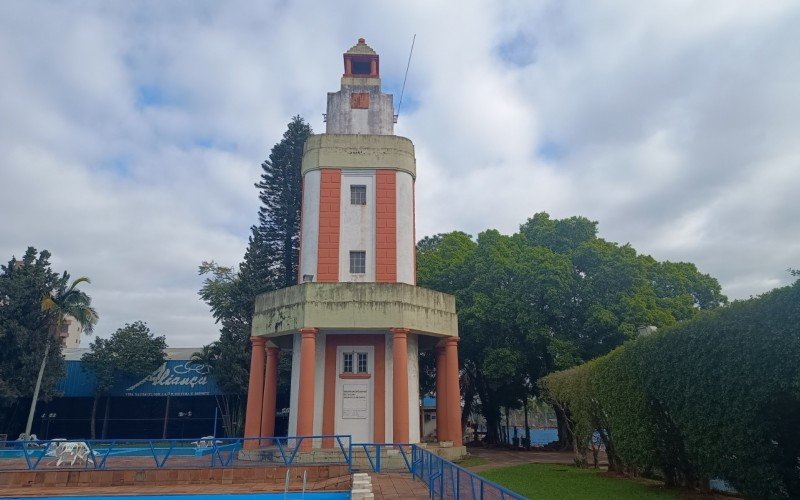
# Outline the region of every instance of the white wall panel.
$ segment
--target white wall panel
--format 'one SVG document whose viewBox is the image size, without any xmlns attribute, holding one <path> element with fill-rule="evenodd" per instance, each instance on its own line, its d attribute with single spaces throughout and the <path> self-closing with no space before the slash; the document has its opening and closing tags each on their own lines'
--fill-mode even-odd
<svg viewBox="0 0 800 500">
<path fill-rule="evenodd" d="M 299 273 L 298 282 L 302 282 L 302 275 L 314 275 L 316 280 L 318 256 L 320 193 L 321 170 L 311 170 L 304 177 L 302 208 L 302 222 Z"/>
<path fill-rule="evenodd" d="M 397 281 L 414 285 L 414 267 L 415 263 L 414 256 L 415 249 L 414 232 L 414 214 L 413 181 L 412 176 L 406 172 L 398 171 L 396 175 L 397 180 L 396 184 L 397 196 L 396 200 L 397 210 L 396 220 L 397 268 Z"/>
<path fill-rule="evenodd" d="M 375 171 L 351 171 L 343 170 L 341 185 L 340 226 L 340 249 L 339 282 L 375 282 Z M 362 274 L 351 274 L 349 265 L 350 251 L 366 251 L 366 272 Z M 351 205 L 351 185 L 366 185 L 366 205 Z"/>
</svg>

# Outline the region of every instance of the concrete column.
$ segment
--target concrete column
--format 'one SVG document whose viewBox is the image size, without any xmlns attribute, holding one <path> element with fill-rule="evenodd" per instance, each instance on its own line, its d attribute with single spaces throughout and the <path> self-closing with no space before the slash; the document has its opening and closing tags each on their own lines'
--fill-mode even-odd
<svg viewBox="0 0 800 500">
<path fill-rule="evenodd" d="M 372 77 L 376 77 L 378 76 L 377 67 L 377 60 L 373 57 L 370 62 L 370 76 Z"/>
<path fill-rule="evenodd" d="M 275 433 L 276 399 L 277 385 L 277 379 L 279 355 L 279 349 L 273 345 L 266 348 L 266 364 L 265 381 L 264 385 L 260 434 L 262 436 L 274 437 Z M 266 442 L 267 446 L 272 442 Z"/>
<path fill-rule="evenodd" d="M 436 418 L 437 440 L 440 442 L 449 440 L 449 435 L 447 431 L 447 401 L 446 397 L 447 393 L 446 386 L 446 354 L 444 346 L 440 346 L 436 348 L 436 376 L 435 380 L 436 394 Z"/>
<path fill-rule="evenodd" d="M 461 420 L 461 405 L 459 381 L 459 370 L 457 344 L 460 338 L 454 337 L 450 337 L 445 340 L 446 360 L 446 381 L 447 403 L 447 427 L 449 440 L 452 441 L 454 446 L 463 446 Z"/>
<path fill-rule="evenodd" d="M 391 328 L 392 333 L 393 377 L 393 442 L 398 443 L 409 443 L 409 408 L 408 385 L 408 364 L 407 337 L 409 330 L 405 328 Z"/>
<path fill-rule="evenodd" d="M 261 425 L 261 418 L 264 388 L 265 360 L 265 347 L 266 339 L 263 337 L 251 337 L 252 348 L 248 390 L 248 396 L 246 410 L 246 416 L 244 438 L 254 438 L 259 436 Z M 258 447 L 259 443 L 255 440 L 245 441 L 244 448 L 249 449 Z"/>
<path fill-rule="evenodd" d="M 296 436 L 308 436 L 313 435 L 314 405 L 315 377 L 316 337 L 318 329 L 314 328 L 301 328 L 300 376 L 299 381 Z M 309 451 L 312 446 L 312 439 L 305 439 L 300 446 L 300 451 Z"/>
</svg>

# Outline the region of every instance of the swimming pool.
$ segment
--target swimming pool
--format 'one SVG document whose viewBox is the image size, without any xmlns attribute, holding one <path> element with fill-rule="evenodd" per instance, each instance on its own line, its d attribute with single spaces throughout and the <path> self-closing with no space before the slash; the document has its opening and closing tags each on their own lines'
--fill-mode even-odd
<svg viewBox="0 0 800 500">
<path fill-rule="evenodd" d="M 1 497 L 14 499 L 18 498 L 27 500 L 36 499 L 51 500 L 55 499 L 72 500 L 79 498 L 86 500 L 123 500 L 144 498 L 148 500 L 267 500 L 300 500 L 306 498 L 310 500 L 348 500 L 352 495 L 348 492 L 299 492 L 277 493 L 271 492 L 269 493 L 245 493 L 223 494 L 195 494 L 153 495 L 147 494 L 120 496 L 83 496 L 79 497 L 71 496 L 60 497 L 56 496 L 40 497 Z"/>
</svg>

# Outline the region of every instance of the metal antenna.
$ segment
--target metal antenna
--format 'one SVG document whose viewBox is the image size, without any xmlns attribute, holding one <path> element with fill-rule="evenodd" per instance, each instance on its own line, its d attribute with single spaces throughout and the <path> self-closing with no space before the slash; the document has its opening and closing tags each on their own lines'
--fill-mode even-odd
<svg viewBox="0 0 800 500">
<path fill-rule="evenodd" d="M 401 90 L 401 94 L 398 106 L 397 114 L 395 116 L 395 123 L 399 117 L 401 107 L 403 98 L 404 90 L 409 69 L 411 60 L 413 54 L 413 50 L 416 36 L 416 34 L 414 34 L 412 39 L 412 43 L 410 51 L 404 78 Z"/>
</svg>

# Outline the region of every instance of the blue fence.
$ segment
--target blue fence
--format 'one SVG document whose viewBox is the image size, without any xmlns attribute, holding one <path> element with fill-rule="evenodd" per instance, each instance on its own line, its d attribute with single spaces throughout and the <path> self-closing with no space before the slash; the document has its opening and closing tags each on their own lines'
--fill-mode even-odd
<svg viewBox="0 0 800 500">
<path fill-rule="evenodd" d="M 313 436 L 234 439 L 209 437 L 196 440 L 179 439 L 167 440 L 94 440 L 0 441 L 0 470 L 114 470 L 125 469 L 271 466 L 346 465 L 349 471 L 359 468 L 377 473 L 400 470 L 410 473 L 426 485 L 432 499 L 479 500 L 502 499 L 524 499 L 524 497 L 479 476 L 414 444 L 353 443 L 350 435 Z M 303 453 L 312 447 L 314 453 Z"/>
<path fill-rule="evenodd" d="M 525 500 L 524 496 L 515 493 L 493 482 L 479 476 L 414 444 L 412 448 L 412 466 L 411 471 L 414 476 L 427 484 L 431 499 L 468 499 L 472 500 L 511 499 Z"/>
<path fill-rule="evenodd" d="M 358 457 L 353 454 L 353 450 L 357 453 L 363 451 L 365 456 L 366 461 L 373 472 L 379 473 L 384 471 L 384 457 L 393 452 L 402 459 L 401 468 L 410 472 L 412 468 L 412 448 L 416 445 L 409 444 L 387 443 L 353 443 L 350 454 L 351 458 L 351 469 L 358 466 Z M 398 467 L 392 467 L 394 471 Z M 397 464 L 396 459 L 393 463 Z"/>
<path fill-rule="evenodd" d="M 27 441 L 0 441 L 0 470 L 89 469 L 120 469 L 224 467 L 241 467 L 270 465 L 291 467 L 297 465 L 351 465 L 352 444 L 350 435 L 325 436 L 240 438 L 216 438 L 157 440 L 49 440 Z M 310 448 L 315 442 L 324 438 L 335 444 L 324 453 L 300 454 L 305 444 Z"/>
</svg>

